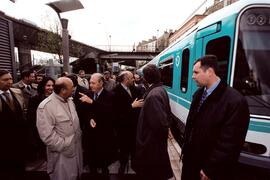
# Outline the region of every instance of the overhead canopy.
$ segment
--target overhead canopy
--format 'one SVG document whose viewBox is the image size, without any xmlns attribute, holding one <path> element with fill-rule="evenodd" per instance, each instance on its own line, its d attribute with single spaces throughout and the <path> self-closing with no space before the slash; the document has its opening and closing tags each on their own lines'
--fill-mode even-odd
<svg viewBox="0 0 270 180">
<path fill-rule="evenodd" d="M 84 8 L 82 4 L 79 0 L 57 0 L 59 1 L 54 1 L 47 4 L 49 6 L 53 8 L 57 13 L 61 13 L 65 12 L 79 9 L 83 9 Z"/>
</svg>

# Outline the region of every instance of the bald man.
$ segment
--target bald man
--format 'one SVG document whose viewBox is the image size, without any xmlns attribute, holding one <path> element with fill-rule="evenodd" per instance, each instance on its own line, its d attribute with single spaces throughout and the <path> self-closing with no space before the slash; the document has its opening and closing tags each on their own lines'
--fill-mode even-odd
<svg viewBox="0 0 270 180">
<path fill-rule="evenodd" d="M 68 77 L 62 77 L 57 79 L 54 87 L 54 92 L 50 96 L 40 103 L 37 112 L 37 126 L 40 137 L 47 147 L 47 171 L 49 175 L 51 180 L 76 180 L 81 175 L 82 171 L 82 159 L 81 136 L 81 131 L 79 121 L 75 107 L 71 97 L 73 90 L 73 83 Z"/>
<path fill-rule="evenodd" d="M 143 105 L 143 99 L 140 99 L 142 95 L 141 95 L 139 90 L 134 85 L 134 78 L 133 74 L 129 71 L 123 71 L 119 76 L 120 83 L 116 86 L 114 90 L 113 89 L 114 95 L 113 105 L 115 116 L 115 120 L 117 128 L 117 134 L 119 143 L 120 157 L 119 156 L 120 163 L 120 167 L 118 171 L 119 174 L 124 174 L 128 167 L 129 155 L 132 161 L 135 153 L 136 130 L 138 118 L 140 111 L 140 109 Z"/>
</svg>

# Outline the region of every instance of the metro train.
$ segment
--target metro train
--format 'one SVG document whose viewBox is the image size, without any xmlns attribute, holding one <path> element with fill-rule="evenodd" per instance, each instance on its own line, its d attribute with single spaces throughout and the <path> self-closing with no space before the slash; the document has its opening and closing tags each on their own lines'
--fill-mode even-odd
<svg viewBox="0 0 270 180">
<path fill-rule="evenodd" d="M 270 169 L 270 79 L 268 74 L 270 71 L 270 0 L 240 0 L 209 15 L 180 37 L 151 61 L 149 63 L 156 64 L 161 71 L 163 84 L 168 93 L 170 99 L 171 109 L 175 120 L 172 129 L 174 135 L 180 146 L 183 141 L 184 128 L 191 103 L 193 93 L 198 89 L 195 83 L 192 79 L 192 70 L 195 60 L 206 54 L 213 54 L 217 56 L 219 69 L 219 76 L 231 86 L 236 89 L 244 95 L 248 102 L 250 113 L 250 122 L 244 145 L 239 160 L 242 163 L 256 167 Z"/>
</svg>

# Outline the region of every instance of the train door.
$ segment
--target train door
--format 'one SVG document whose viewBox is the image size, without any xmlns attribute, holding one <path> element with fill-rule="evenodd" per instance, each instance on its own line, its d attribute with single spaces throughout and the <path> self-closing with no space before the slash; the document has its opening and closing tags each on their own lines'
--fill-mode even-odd
<svg viewBox="0 0 270 180">
<path fill-rule="evenodd" d="M 224 28 L 223 32 L 221 29 L 221 23 L 217 23 L 201 30 L 197 32 L 196 39 L 196 51 L 195 55 L 197 59 L 205 55 L 210 54 L 216 55 L 218 59 L 218 64 L 219 70 L 218 74 L 220 78 L 228 83 L 229 83 L 229 75 L 230 71 L 229 71 L 231 64 L 232 51 L 233 41 L 233 32 L 229 32 Z M 193 86 L 193 90 L 198 89 Z"/>
</svg>

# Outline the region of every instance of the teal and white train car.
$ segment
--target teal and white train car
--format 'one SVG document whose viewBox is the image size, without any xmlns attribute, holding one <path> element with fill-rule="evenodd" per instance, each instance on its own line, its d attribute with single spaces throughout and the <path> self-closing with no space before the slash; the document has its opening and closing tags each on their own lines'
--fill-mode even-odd
<svg viewBox="0 0 270 180">
<path fill-rule="evenodd" d="M 193 93 L 198 89 L 192 78 L 192 70 L 194 61 L 200 57 L 207 54 L 213 54 L 218 57 L 219 71 L 219 76 L 231 86 L 235 88 L 245 96 L 249 104 L 250 116 L 250 122 L 245 144 L 239 161 L 245 164 L 270 169 L 270 74 L 270 35 L 270 0 L 241 0 L 216 12 L 208 16 L 187 32 L 150 62 L 156 64 L 161 71 L 162 76 L 162 80 L 170 98 L 171 107 L 175 120 L 172 129 L 177 141 L 181 144 L 183 139 L 184 128 L 191 103 Z"/>
</svg>

